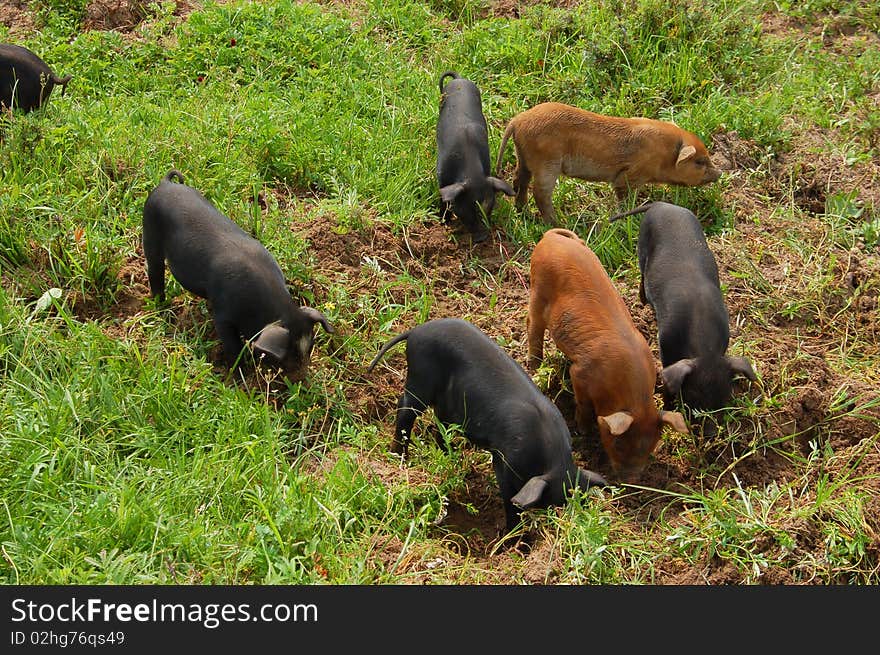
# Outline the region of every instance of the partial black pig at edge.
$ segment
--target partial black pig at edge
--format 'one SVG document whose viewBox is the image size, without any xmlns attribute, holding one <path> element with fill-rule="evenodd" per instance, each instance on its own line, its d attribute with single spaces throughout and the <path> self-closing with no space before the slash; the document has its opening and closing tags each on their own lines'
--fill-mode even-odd
<svg viewBox="0 0 880 655">
<path fill-rule="evenodd" d="M 66 89 L 66 85 L 72 78 L 71 74 L 60 79 L 41 58 L 26 48 L 10 44 L 0 44 L 0 105 L 9 108 L 18 108 L 25 112 L 29 112 L 42 106 L 48 99 L 55 85 L 62 86 L 62 95 Z"/>
</svg>

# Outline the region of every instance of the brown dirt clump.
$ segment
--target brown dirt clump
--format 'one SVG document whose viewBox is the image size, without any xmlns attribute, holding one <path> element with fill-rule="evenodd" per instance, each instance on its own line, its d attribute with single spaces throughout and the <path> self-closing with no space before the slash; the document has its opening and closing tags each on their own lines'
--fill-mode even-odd
<svg viewBox="0 0 880 655">
<path fill-rule="evenodd" d="M 544 0 L 491 0 L 484 4 L 478 14 L 483 18 L 493 17 L 508 18 L 520 18 L 522 7 L 527 7 L 539 4 L 545 4 Z M 574 7 L 580 4 L 579 0 L 557 0 L 552 3 L 554 7 L 563 8 L 569 8 Z"/>
<path fill-rule="evenodd" d="M 85 30 L 107 30 L 130 31 L 142 22 L 149 15 L 149 3 L 142 0 L 93 0 L 87 5 L 82 25 Z"/>
<path fill-rule="evenodd" d="M 30 4 L 29 0 L 4 0 L 0 5 L 0 23 L 9 29 L 9 33 L 13 36 L 25 36 L 35 30 L 36 26 L 33 13 L 29 6 Z"/>
<path fill-rule="evenodd" d="M 758 169 L 761 163 L 762 155 L 760 146 L 753 140 L 742 138 L 736 130 L 731 131 L 722 131 L 715 134 L 712 138 L 712 159 L 714 164 L 723 171 L 730 171 L 743 170 L 748 171 Z"/>
<path fill-rule="evenodd" d="M 125 35 L 125 38 L 138 38 L 136 34 L 140 25 L 149 23 L 156 15 L 156 10 L 151 0 L 91 0 L 85 10 L 82 22 L 82 30 L 96 30 L 115 31 Z M 181 20 L 194 11 L 202 7 L 202 3 L 197 0 L 176 0 L 172 15 Z M 221 5 L 225 0 L 217 0 Z"/>
</svg>

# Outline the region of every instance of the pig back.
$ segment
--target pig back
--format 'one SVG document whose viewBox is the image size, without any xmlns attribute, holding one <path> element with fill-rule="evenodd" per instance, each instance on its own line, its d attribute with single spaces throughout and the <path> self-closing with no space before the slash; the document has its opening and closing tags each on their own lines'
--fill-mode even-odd
<svg viewBox="0 0 880 655">
<path fill-rule="evenodd" d="M 230 296 L 231 290 L 242 289 L 241 296 L 251 296 L 246 305 L 265 300 L 262 296 L 273 299 L 279 296 L 285 304 L 290 294 L 280 292 L 286 289 L 283 274 L 276 261 L 264 246 L 217 209 L 203 194 L 193 187 L 164 180 L 149 195 L 144 207 L 144 223 L 152 223 L 151 228 L 162 236 L 165 252 L 172 274 L 186 288 L 200 296 L 213 299 Z"/>
<path fill-rule="evenodd" d="M 638 244 L 639 262 L 646 299 L 653 307 L 658 327 L 659 348 L 664 366 L 684 358 L 711 353 L 723 353 L 727 347 L 729 336 L 727 309 L 721 293 L 717 263 L 709 247 L 701 225 L 695 215 L 686 208 L 657 202 L 648 210 L 641 224 Z"/>
<path fill-rule="evenodd" d="M 616 288 L 595 253 L 573 233 L 566 230 L 551 229 L 547 231 L 534 249 L 531 260 L 530 294 L 535 302 L 544 308 L 544 316 L 552 335 L 555 329 L 581 333 L 602 333 L 612 330 L 625 334 L 635 329 L 628 310 Z"/>
<path fill-rule="evenodd" d="M 456 124 L 472 122 L 481 125 L 483 129 L 487 129 L 485 118 L 482 111 L 481 94 L 477 86 L 471 81 L 465 78 L 456 78 L 446 84 L 443 92 L 440 111 L 441 119 L 441 127 L 452 127 Z M 443 125 L 444 118 L 449 125 Z"/>
<path fill-rule="evenodd" d="M 211 253 L 228 253 L 233 245 L 238 249 L 253 239 L 233 221 L 222 213 L 198 190 L 186 185 L 164 180 L 149 194 L 144 206 L 144 221 L 151 222 L 160 230 L 169 251 L 179 245 L 182 259 L 188 252 L 190 257 L 202 258 Z"/>
<path fill-rule="evenodd" d="M 412 329 L 407 340 L 407 388 L 427 404 L 434 405 L 438 418 L 445 423 L 463 423 L 467 419 L 472 422 L 478 419 L 487 420 L 503 405 L 511 399 L 528 403 L 539 402 L 544 397 L 521 366 L 494 341 L 475 326 L 461 319 L 445 318 L 426 322 Z"/>
<path fill-rule="evenodd" d="M 643 275 L 659 279 L 669 278 L 688 273 L 695 273 L 710 283 L 719 286 L 717 263 L 709 247 L 702 227 L 696 216 L 689 209 L 668 203 L 656 201 L 652 204 L 641 221 L 638 242 L 639 265 Z"/>
<path fill-rule="evenodd" d="M 646 340 L 633 323 L 629 310 L 598 258 L 588 246 L 578 239 L 565 236 L 565 231 L 549 230 L 533 251 L 531 269 L 530 312 L 541 311 L 541 317 L 558 349 L 586 375 L 591 397 L 597 410 L 605 409 L 604 397 L 615 398 L 626 390 L 640 400 L 651 395 L 656 377 L 654 360 Z"/>
</svg>

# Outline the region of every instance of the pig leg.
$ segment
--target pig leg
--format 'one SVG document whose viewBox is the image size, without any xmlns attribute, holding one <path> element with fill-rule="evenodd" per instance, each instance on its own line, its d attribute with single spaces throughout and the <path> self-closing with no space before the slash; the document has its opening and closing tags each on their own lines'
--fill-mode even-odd
<svg viewBox="0 0 880 655">
<path fill-rule="evenodd" d="M 595 419 L 586 381 L 587 377 L 587 372 L 584 367 L 578 364 L 571 364 L 569 371 L 570 377 L 572 384 L 576 403 L 575 418 L 576 424 L 580 433 L 585 436 L 589 434 L 593 430 Z"/>
<path fill-rule="evenodd" d="M 516 192 L 515 204 L 516 208 L 520 211 L 524 208 L 527 202 L 528 187 L 532 177 L 532 174 L 525 164 L 521 156 L 518 160 L 518 164 L 514 174 L 514 188 Z"/>
<path fill-rule="evenodd" d="M 398 402 L 395 435 L 391 447 L 391 451 L 396 454 L 399 454 L 406 458 L 413 426 L 418 415 L 426 409 L 426 405 L 405 387 L 405 389 Z"/>
<path fill-rule="evenodd" d="M 230 369 L 236 366 L 239 360 L 243 347 L 242 339 L 233 325 L 225 321 L 219 320 L 215 319 L 215 326 L 222 345 L 225 359 L 227 364 Z"/>
<path fill-rule="evenodd" d="M 528 346 L 528 366 L 531 371 L 535 371 L 540 365 L 543 360 L 543 345 L 546 326 L 539 301 L 535 298 L 530 298 L 527 320 Z"/>
<path fill-rule="evenodd" d="M 493 467 L 495 472 L 496 479 L 504 504 L 506 523 L 506 532 L 509 532 L 516 528 L 520 520 L 520 511 L 512 504 L 511 499 L 517 492 L 512 482 L 513 472 L 506 466 L 502 457 L 495 450 L 492 453 Z"/>
<path fill-rule="evenodd" d="M 516 200 L 514 201 L 518 210 L 522 211 L 529 199 L 529 183 L 532 179 L 532 172 L 522 164 L 517 167 L 515 174 L 514 183 L 516 190 Z"/>
<path fill-rule="evenodd" d="M 558 162 L 550 162 L 545 165 L 544 169 L 535 174 L 533 185 L 533 193 L 536 204 L 544 222 L 550 225 L 557 225 L 555 211 L 552 204 L 552 197 L 561 168 Z"/>
<path fill-rule="evenodd" d="M 622 201 L 627 198 L 629 191 L 629 184 L 626 169 L 617 174 L 612 182 L 612 186 L 618 200 L 618 201 Z"/>
<path fill-rule="evenodd" d="M 625 186 L 614 186 L 614 191 L 618 200 L 622 202 L 627 198 L 628 192 L 628 187 L 624 185 Z"/>
<path fill-rule="evenodd" d="M 149 222 L 144 224 L 142 243 L 146 261 L 151 294 L 155 298 L 157 298 L 164 303 L 165 297 L 165 269 L 164 252 L 161 241 L 149 226 Z"/>
</svg>

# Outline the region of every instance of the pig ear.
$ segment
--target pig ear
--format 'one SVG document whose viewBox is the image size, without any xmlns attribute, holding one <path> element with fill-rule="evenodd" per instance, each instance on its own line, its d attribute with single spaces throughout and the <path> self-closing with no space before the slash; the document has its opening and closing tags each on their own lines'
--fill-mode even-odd
<svg viewBox="0 0 880 655">
<path fill-rule="evenodd" d="M 548 484 L 545 480 L 539 477 L 531 477 L 515 496 L 511 497 L 511 502 L 516 506 L 523 509 L 529 508 L 538 504 Z"/>
<path fill-rule="evenodd" d="M 661 411 L 660 414 L 660 418 L 661 422 L 671 427 L 678 432 L 686 434 L 689 434 L 689 429 L 683 417 L 679 412 Z"/>
<path fill-rule="evenodd" d="M 324 330 L 328 333 L 334 333 L 334 329 L 324 314 L 313 308 L 304 306 L 300 308 L 304 315 L 315 323 L 320 323 Z"/>
<path fill-rule="evenodd" d="M 599 416 L 597 421 L 604 421 L 610 432 L 614 436 L 618 436 L 624 434 L 631 425 L 633 421 L 632 415 L 624 411 L 620 411 L 607 416 Z"/>
<path fill-rule="evenodd" d="M 585 491 L 591 487 L 598 486 L 602 487 L 608 485 L 608 484 L 604 477 L 594 472 L 579 468 L 577 470 L 577 485 L 580 490 Z"/>
<path fill-rule="evenodd" d="M 689 159 L 695 156 L 696 150 L 694 146 L 690 145 L 687 145 L 682 147 L 679 151 L 676 166 L 678 166 Z"/>
<path fill-rule="evenodd" d="M 290 333 L 288 329 L 276 323 L 272 323 L 264 327 L 253 343 L 254 349 L 261 353 L 265 353 L 270 355 L 279 361 L 284 359 L 287 353 L 290 337 Z"/>
<path fill-rule="evenodd" d="M 459 194 L 466 188 L 464 183 L 459 182 L 440 188 L 440 196 L 442 201 L 446 203 L 452 203 Z"/>
<path fill-rule="evenodd" d="M 496 192 L 502 192 L 508 196 L 514 196 L 515 192 L 505 181 L 493 176 L 491 176 L 486 179 Z"/>
<path fill-rule="evenodd" d="M 757 377 L 750 363 L 746 358 L 740 357 L 727 357 L 728 361 L 731 367 L 733 374 L 740 374 L 752 381 L 756 381 Z"/>
<path fill-rule="evenodd" d="M 684 379 L 694 370 L 694 359 L 683 359 L 662 369 L 661 374 L 661 378 L 665 387 L 669 393 L 673 395 L 678 394 L 683 384 Z"/>
</svg>

